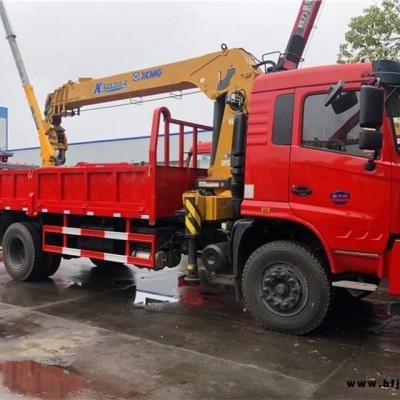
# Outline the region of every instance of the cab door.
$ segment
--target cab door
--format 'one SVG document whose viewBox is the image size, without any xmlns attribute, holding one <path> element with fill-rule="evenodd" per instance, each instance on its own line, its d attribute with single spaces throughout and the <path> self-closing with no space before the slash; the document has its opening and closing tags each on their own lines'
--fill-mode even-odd
<svg viewBox="0 0 400 400">
<path fill-rule="evenodd" d="M 353 97 L 356 101 L 350 109 L 336 113 L 332 106 L 325 107 L 326 87 L 314 88 L 312 93 L 306 89 L 296 90 L 295 111 L 295 135 L 290 156 L 290 181 L 289 191 L 290 207 L 296 216 L 312 226 L 323 238 L 331 250 L 335 261 L 334 272 L 359 269 L 361 273 L 375 273 L 382 268 L 382 254 L 388 240 L 391 203 L 390 205 L 391 169 L 389 154 L 389 146 L 385 144 L 380 157 L 375 163 L 375 170 L 366 171 L 367 154 L 360 150 L 358 144 L 359 127 L 358 123 L 359 93 L 353 91 Z"/>
</svg>

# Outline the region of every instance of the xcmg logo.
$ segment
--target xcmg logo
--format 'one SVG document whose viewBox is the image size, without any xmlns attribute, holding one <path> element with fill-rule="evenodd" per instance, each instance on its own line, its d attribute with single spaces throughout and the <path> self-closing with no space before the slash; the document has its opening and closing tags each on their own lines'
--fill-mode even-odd
<svg viewBox="0 0 400 400">
<path fill-rule="evenodd" d="M 141 80 L 150 79 L 161 77 L 162 73 L 162 69 L 153 69 L 155 70 L 150 70 L 139 72 L 134 72 L 133 75 L 133 81 L 137 81 Z"/>
</svg>

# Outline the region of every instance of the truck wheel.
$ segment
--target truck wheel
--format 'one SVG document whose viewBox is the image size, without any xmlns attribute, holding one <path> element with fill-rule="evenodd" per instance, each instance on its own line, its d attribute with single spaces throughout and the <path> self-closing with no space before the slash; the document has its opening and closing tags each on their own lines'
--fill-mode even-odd
<svg viewBox="0 0 400 400">
<path fill-rule="evenodd" d="M 34 225 L 30 223 L 14 223 L 9 226 L 4 235 L 3 242 L 3 252 L 4 262 L 7 272 L 14 280 L 21 281 L 28 281 L 37 279 L 42 259 L 42 252 L 40 242 L 40 237 L 38 232 Z"/>
<path fill-rule="evenodd" d="M 281 332 L 300 335 L 308 333 L 319 326 L 325 318 L 331 306 L 332 288 L 326 273 L 320 261 L 305 247 L 297 243 L 286 241 L 276 241 L 264 245 L 259 248 L 249 257 L 243 272 L 243 293 L 247 308 L 251 311 L 252 315 L 266 328 Z"/>
<path fill-rule="evenodd" d="M 47 278 L 55 273 L 58 269 L 61 262 L 61 255 L 56 253 L 44 252 L 41 249 L 41 259 L 40 263 L 36 272 L 35 280 L 42 280 Z M 40 225 L 36 224 L 32 224 L 36 231 L 35 236 L 37 236 L 40 248 L 42 248 L 42 231 Z"/>
<path fill-rule="evenodd" d="M 95 265 L 100 268 L 105 268 L 118 267 L 124 264 L 116 262 L 106 260 L 102 260 L 98 259 L 90 258 L 90 261 Z"/>
<path fill-rule="evenodd" d="M 44 252 L 43 255 L 43 264 L 42 262 L 43 270 L 43 278 L 46 278 L 51 276 L 55 274 L 57 271 L 59 267 L 61 262 L 61 258 L 62 258 L 60 254 L 54 253 Z"/>
</svg>

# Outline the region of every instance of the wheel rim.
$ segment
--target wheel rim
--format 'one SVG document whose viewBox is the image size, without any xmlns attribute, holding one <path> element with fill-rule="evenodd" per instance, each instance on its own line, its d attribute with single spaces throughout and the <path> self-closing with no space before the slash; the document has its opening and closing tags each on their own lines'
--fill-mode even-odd
<svg viewBox="0 0 400 400">
<path fill-rule="evenodd" d="M 264 270 L 261 281 L 261 295 L 264 305 L 272 312 L 277 315 L 284 316 L 292 316 L 298 313 L 305 307 L 308 296 L 308 286 L 304 277 L 297 269 L 290 265 L 286 264 L 274 264 L 269 266 Z"/>
<path fill-rule="evenodd" d="M 26 258 L 25 247 L 22 241 L 18 238 L 14 238 L 10 241 L 8 251 L 10 262 L 14 270 L 19 270 L 23 267 Z"/>
</svg>

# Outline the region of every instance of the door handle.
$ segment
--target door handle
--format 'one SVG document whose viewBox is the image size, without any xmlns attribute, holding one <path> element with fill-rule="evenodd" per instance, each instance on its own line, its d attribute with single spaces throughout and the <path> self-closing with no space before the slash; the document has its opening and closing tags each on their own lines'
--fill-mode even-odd
<svg viewBox="0 0 400 400">
<path fill-rule="evenodd" d="M 292 189 L 292 193 L 299 196 L 307 196 L 312 194 L 312 190 L 311 189 L 307 187 L 301 186 L 297 187 L 295 185 Z"/>
</svg>

